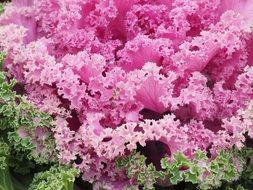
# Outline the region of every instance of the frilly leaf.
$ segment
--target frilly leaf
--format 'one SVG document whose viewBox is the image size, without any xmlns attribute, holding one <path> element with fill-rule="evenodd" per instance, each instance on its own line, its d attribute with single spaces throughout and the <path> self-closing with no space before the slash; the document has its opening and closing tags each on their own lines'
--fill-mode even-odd
<svg viewBox="0 0 253 190">
<path fill-rule="evenodd" d="M 47 171 L 36 174 L 28 190 L 73 190 L 74 186 L 75 177 L 79 174 L 78 173 L 76 169 L 68 167 L 69 166 L 53 166 Z"/>
<path fill-rule="evenodd" d="M 162 173 L 158 172 L 153 164 L 146 165 L 146 157 L 137 153 L 133 153 L 128 156 L 129 157 L 119 159 L 117 160 L 116 165 L 121 169 L 126 169 L 127 175 L 130 179 L 135 180 L 137 180 L 138 184 L 142 186 L 144 190 L 150 190 L 155 188 L 154 185 L 156 183 L 157 179 L 163 179 L 164 177 Z"/>
<path fill-rule="evenodd" d="M 157 171 L 155 167 L 152 163 L 147 165 L 146 162 L 146 157 L 138 153 L 131 153 L 128 157 L 117 159 L 116 165 L 121 169 L 125 169 L 128 176 L 131 181 L 136 181 L 138 185 L 143 186 L 143 189 L 154 189 L 154 185 L 158 183 L 158 181 L 164 181 L 169 178 L 170 183 L 167 185 L 175 185 L 181 182 L 189 182 L 198 185 L 198 189 L 207 190 L 217 188 L 221 186 L 223 182 L 230 183 L 238 179 L 240 175 L 242 170 L 239 165 L 243 165 L 245 161 L 242 159 L 243 157 L 238 151 L 230 150 L 223 151 L 222 149 L 219 153 L 215 159 L 211 160 L 207 157 L 206 153 L 199 151 L 196 152 L 193 159 L 190 159 L 180 152 L 176 153 L 169 158 L 161 158 L 161 166 L 162 170 Z"/>
<path fill-rule="evenodd" d="M 4 142 L 2 142 L 4 141 L 0 139 L 0 170 L 2 170 L 6 168 L 7 166 L 7 160 L 9 156 L 10 152 L 9 146 Z"/>
<path fill-rule="evenodd" d="M 2 140 L 4 139 L 0 139 L 0 190 L 13 190 L 13 188 L 10 176 L 8 164 L 8 160 L 10 153 L 10 149 L 8 145 Z"/>
<path fill-rule="evenodd" d="M 50 130 L 52 126 L 52 120 L 51 116 L 39 110 L 32 105 L 23 97 L 17 94 L 13 89 L 16 83 L 15 79 L 8 82 L 5 76 L 5 72 L 0 72 L 0 130 L 4 131 L 0 136 L 7 136 L 9 143 L 10 147 L 16 151 L 23 152 L 30 160 L 34 160 L 38 163 L 47 163 L 52 162 L 56 160 L 55 144 L 54 140 L 53 135 Z M 40 151 L 37 150 L 39 146 Z"/>
<path fill-rule="evenodd" d="M 236 167 L 236 165 L 234 159 L 238 159 L 239 162 L 240 160 L 236 156 L 233 151 L 228 151 L 222 150 L 217 156 L 217 157 L 208 164 L 207 171 L 209 173 L 205 179 L 204 177 L 199 186 L 200 189 L 210 189 L 220 187 L 223 181 L 227 182 L 231 182 L 236 180 L 239 178 L 240 172 Z"/>
</svg>

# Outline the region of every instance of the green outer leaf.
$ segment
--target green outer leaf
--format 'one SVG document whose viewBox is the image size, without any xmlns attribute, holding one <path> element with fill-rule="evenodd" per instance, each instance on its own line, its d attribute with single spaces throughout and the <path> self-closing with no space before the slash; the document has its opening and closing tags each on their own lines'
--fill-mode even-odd
<svg viewBox="0 0 253 190">
<path fill-rule="evenodd" d="M 4 139 L 0 139 L 0 190 L 13 190 L 13 188 L 10 176 L 8 164 L 8 158 L 10 153 L 9 146 L 2 140 Z"/>
<path fill-rule="evenodd" d="M 219 190 L 227 189 L 230 190 L 234 189 L 239 190 L 251 190 L 253 186 L 253 149 L 251 148 L 245 148 L 241 150 L 236 152 L 235 152 L 238 158 L 239 158 L 243 161 L 240 161 L 243 163 L 242 168 L 243 166 L 243 170 L 239 179 L 239 180 L 236 181 L 232 183 L 223 183 L 223 185 Z"/>
<path fill-rule="evenodd" d="M 10 173 L 10 169 L 11 167 L 10 162 L 10 158 L 12 158 L 12 155 L 11 155 L 9 146 L 2 140 L 0 138 L 0 190 L 27 190 L 27 184 L 31 182 L 31 180 L 25 176 L 22 175 L 22 178 L 20 179 L 17 178 L 17 175 L 14 176 L 14 175 Z"/>
<path fill-rule="evenodd" d="M 29 190 L 73 190 L 74 188 L 74 184 L 75 178 L 78 174 L 77 170 L 73 168 L 66 166 L 53 166 L 47 171 L 36 174 L 33 180 L 31 186 L 30 184 Z"/>
<path fill-rule="evenodd" d="M 7 168 L 8 164 L 8 159 L 10 152 L 9 146 L 2 140 L 4 139 L 0 139 L 0 169 L 1 169 L 5 170 L 3 169 Z"/>
<path fill-rule="evenodd" d="M 9 171 L 9 168 L 8 167 L 4 169 L 0 169 L 0 190 L 14 190 L 11 179 Z"/>
<path fill-rule="evenodd" d="M 4 12 L 4 9 L 5 3 L 0 3 L 0 14 Z"/>
<path fill-rule="evenodd" d="M 13 89 L 17 81 L 13 80 L 7 82 L 4 72 L 0 72 L 0 126 L 1 136 L 7 136 L 8 142 L 13 150 L 24 153 L 28 159 L 33 160 L 40 164 L 45 163 L 53 162 L 57 160 L 56 155 L 55 142 L 52 134 L 49 128 L 53 127 L 52 126 L 52 120 L 51 116 L 46 113 L 40 111 L 15 92 Z M 44 146 L 44 150 L 40 153 L 37 151 L 34 143 L 34 139 L 36 139 L 35 132 L 37 128 L 44 128 L 47 138 L 40 140 L 41 141 L 36 143 Z M 17 134 L 20 129 L 26 133 L 27 133 L 27 137 L 22 138 Z"/>
<path fill-rule="evenodd" d="M 2 70 L 3 62 L 4 59 L 6 54 L 4 52 L 0 52 L 0 70 Z M 0 15 L 3 11 L 4 7 L 3 3 L 0 3 Z"/>
<path fill-rule="evenodd" d="M 29 176 L 22 176 L 21 180 L 16 178 L 17 174 L 8 172 L 11 167 L 11 172 L 16 172 L 24 174 L 29 173 L 35 168 L 34 164 L 37 163 L 36 170 L 41 171 L 40 165 L 45 164 L 52 164 L 56 159 L 56 155 L 55 142 L 52 133 L 49 131 L 52 126 L 52 119 L 50 115 L 40 111 L 32 105 L 23 97 L 17 95 L 13 88 L 16 84 L 15 80 L 8 81 L 5 76 L 5 73 L 0 71 L 0 190 L 27 190 L 27 183 L 32 182 Z M 64 183 L 65 190 L 73 188 L 73 183 L 66 181 L 69 177 L 66 171 L 66 176 L 61 172 Z M 44 132 L 45 132 L 45 139 L 38 141 L 35 132 L 38 128 Z M 37 144 L 45 146 L 41 154 L 36 151 L 35 140 Z M 22 134 L 25 134 L 26 137 L 21 137 L 18 131 L 22 130 Z M 0 63 L 3 57 L 0 52 Z M 59 188 L 55 185 L 55 189 Z M 29 180 L 24 180 L 24 177 Z"/>
<path fill-rule="evenodd" d="M 161 165 L 162 171 L 156 171 L 156 170 L 153 164 L 145 165 L 146 157 L 135 152 L 131 154 L 127 157 L 121 158 L 116 161 L 116 165 L 120 170 L 125 170 L 129 178 L 133 181 L 137 181 L 137 184 L 133 185 L 139 185 L 143 186 L 143 189 L 154 189 L 154 185 L 158 181 L 169 179 L 171 184 L 175 185 L 183 181 L 192 183 L 193 184 L 198 184 L 198 189 L 204 190 L 215 189 L 221 186 L 222 182 L 230 183 L 238 179 L 240 174 L 241 170 L 236 168 L 234 158 L 242 164 L 246 161 L 240 158 L 245 158 L 238 153 L 238 151 L 230 150 L 222 150 L 214 160 L 210 160 L 204 152 L 197 151 L 193 159 L 189 159 L 183 154 L 179 152 L 174 154 L 170 159 L 166 158 L 161 158 Z"/>
<path fill-rule="evenodd" d="M 139 185 L 143 186 L 143 190 L 153 190 L 154 188 L 154 184 L 156 183 L 157 179 L 164 179 L 165 176 L 160 172 L 158 172 L 153 164 L 146 165 L 146 157 L 135 152 L 134 152 L 127 157 L 121 158 L 116 161 L 116 166 L 120 169 L 126 170 L 126 171 L 128 178 L 132 179 L 136 179 Z M 125 187 L 128 189 L 131 187 Z"/>
</svg>

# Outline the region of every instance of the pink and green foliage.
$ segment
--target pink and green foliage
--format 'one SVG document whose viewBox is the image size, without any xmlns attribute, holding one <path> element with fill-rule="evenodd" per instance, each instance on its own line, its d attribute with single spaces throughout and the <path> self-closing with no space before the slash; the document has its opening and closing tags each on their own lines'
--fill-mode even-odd
<svg viewBox="0 0 253 190">
<path fill-rule="evenodd" d="M 145 166 L 145 170 L 155 170 L 155 174 L 158 175 L 160 170 L 168 170 L 167 176 L 181 177 L 173 181 L 179 182 L 190 177 L 199 177 L 194 182 L 204 186 L 205 180 L 214 177 L 208 172 L 199 173 L 200 168 L 196 160 L 196 153 L 200 152 L 209 156 L 202 164 L 209 167 L 224 155 L 225 162 L 232 162 L 237 166 L 233 168 L 234 177 L 226 178 L 226 173 L 218 179 L 230 181 L 238 179 L 243 164 L 240 159 L 222 151 L 235 148 L 241 150 L 253 136 L 253 0 L 77 0 L 14 0 L 4 6 L 4 13 L 0 15 L 0 51 L 6 52 L 3 67 L 8 78 L 15 78 L 18 84 L 24 86 L 16 92 L 24 96 L 41 111 L 50 115 L 53 119 L 51 132 L 54 137 L 60 164 L 71 165 L 81 173 L 84 180 L 94 184 L 94 189 L 104 188 L 119 190 L 125 188 L 137 188 L 138 182 L 135 175 L 130 175 L 123 169 L 117 168 L 117 160 L 131 156 L 133 152 L 139 152 L 150 165 Z M 180 155 L 187 165 L 181 165 L 177 168 L 178 176 L 165 164 L 165 160 L 175 161 Z M 153 188 L 153 184 L 173 185 L 160 179 L 165 176 L 155 176 L 151 184 L 147 189 Z M 179 174 L 184 170 L 189 170 L 191 166 L 196 174 Z M 218 164 L 213 167 L 223 167 Z"/>
</svg>

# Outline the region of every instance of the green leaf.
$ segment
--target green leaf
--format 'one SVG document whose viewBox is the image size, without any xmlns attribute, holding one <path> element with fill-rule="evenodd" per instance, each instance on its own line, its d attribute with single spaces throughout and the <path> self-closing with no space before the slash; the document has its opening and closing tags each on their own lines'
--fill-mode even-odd
<svg viewBox="0 0 253 190">
<path fill-rule="evenodd" d="M 56 161 L 55 143 L 52 132 L 49 130 L 52 126 L 52 120 L 51 116 L 39 110 L 28 102 L 27 103 L 26 99 L 17 94 L 12 88 L 16 85 L 16 81 L 14 80 L 7 81 L 4 72 L 0 72 L 0 124 L 1 136 L 7 137 L 9 146 L 16 151 L 23 152 L 30 160 L 34 160 L 38 163 L 47 163 Z M 43 134 L 46 138 L 41 139 L 39 142 L 36 139 L 36 129 L 43 130 Z M 36 151 L 35 141 L 41 147 L 43 147 L 43 151 L 40 152 Z M 18 131 L 22 130 L 26 137 L 20 137 Z"/>
<path fill-rule="evenodd" d="M 220 151 L 216 158 L 209 163 L 207 169 L 209 173 L 208 177 L 204 178 L 202 182 L 201 183 L 200 182 L 199 189 L 212 189 L 221 186 L 222 182 L 225 182 L 230 183 L 237 180 L 239 177 L 240 173 L 237 169 L 235 165 L 234 159 L 238 159 L 238 155 L 232 150 L 224 150 Z"/>
<path fill-rule="evenodd" d="M 4 9 L 5 3 L 0 3 L 0 14 L 4 12 Z"/>
<path fill-rule="evenodd" d="M 11 179 L 9 169 L 7 166 L 5 169 L 0 169 L 0 190 L 14 190 Z"/>
<path fill-rule="evenodd" d="M 8 160 L 7 160 L 9 156 L 10 152 L 9 146 L 2 140 L 0 138 L 0 169 L 5 170 L 3 169 L 7 168 L 7 164 Z"/>
<path fill-rule="evenodd" d="M 13 190 L 13 188 L 10 176 L 8 164 L 8 160 L 10 153 L 10 149 L 8 145 L 2 140 L 4 139 L 0 139 L 0 190 Z"/>
<path fill-rule="evenodd" d="M 142 186 L 144 190 L 150 190 L 154 189 L 154 184 L 156 183 L 157 179 L 164 179 L 165 176 L 164 176 L 162 172 L 158 172 L 153 164 L 146 165 L 146 158 L 145 156 L 135 152 L 134 152 L 126 157 L 120 158 L 116 161 L 116 165 L 119 169 L 126 170 L 126 171 L 128 178 L 132 179 L 136 179 L 137 183 Z"/>
<path fill-rule="evenodd" d="M 6 55 L 4 52 L 0 52 L 0 70 L 2 70 L 3 62 L 4 59 Z M 4 8 L 3 7 L 3 3 L 0 3 L 0 15 L 2 13 Z"/>
<path fill-rule="evenodd" d="M 22 174 L 22 178 L 18 180 L 10 171 L 11 164 L 10 163 L 10 159 L 12 158 L 11 151 L 10 147 L 5 143 L 3 139 L 0 139 L 0 190 L 27 190 L 28 186 L 24 183 L 26 176 L 23 176 Z M 26 164 L 25 162 L 23 166 L 26 167 L 27 162 Z M 32 181 L 28 181 L 29 184 Z"/>
<path fill-rule="evenodd" d="M 236 164 L 245 164 L 245 155 L 250 155 L 249 153 L 244 151 L 244 157 L 240 152 L 233 150 L 224 150 L 219 152 L 219 153 L 215 159 L 211 160 L 207 157 L 206 153 L 200 151 L 196 151 L 194 158 L 190 159 L 180 152 L 176 153 L 169 158 L 161 158 L 161 165 L 162 171 L 157 171 L 153 164 L 146 164 L 146 160 L 145 156 L 141 155 L 137 152 L 132 153 L 127 157 L 121 158 L 117 160 L 117 165 L 119 169 L 126 170 L 127 175 L 133 181 L 137 181 L 135 185 L 139 185 L 143 186 L 143 189 L 153 189 L 156 183 L 161 180 L 166 181 L 169 179 L 170 183 L 171 184 L 175 185 L 181 182 L 189 182 L 192 184 L 198 184 L 198 189 L 204 190 L 208 190 L 215 189 L 221 186 L 223 182 L 230 183 L 236 181 L 239 177 L 241 173 L 241 168 L 236 168 Z M 248 175 L 248 181 L 250 177 L 253 179 L 252 175 Z M 252 168 L 250 171 L 253 172 Z"/>
<path fill-rule="evenodd" d="M 74 186 L 75 177 L 79 174 L 78 173 L 76 169 L 68 167 L 69 166 L 53 166 L 47 171 L 36 174 L 28 190 L 73 190 Z"/>
</svg>

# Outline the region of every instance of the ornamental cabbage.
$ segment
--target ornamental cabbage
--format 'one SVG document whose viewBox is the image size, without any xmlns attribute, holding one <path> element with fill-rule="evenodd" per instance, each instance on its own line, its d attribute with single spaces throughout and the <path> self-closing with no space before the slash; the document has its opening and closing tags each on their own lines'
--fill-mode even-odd
<svg viewBox="0 0 253 190">
<path fill-rule="evenodd" d="M 31 190 L 80 190 L 89 188 L 106 190 L 179 188 L 206 189 L 218 188 L 239 189 L 250 188 L 253 183 L 253 179 L 247 174 L 252 174 L 253 100 L 253 0 L 81 0 L 13 0 L 0 5 L 0 60 L 1 64 L 0 85 L 0 188 L 7 190 L 15 190 L 22 187 Z M 28 180 L 23 180 L 24 184 L 20 185 L 20 176 Z"/>
</svg>

